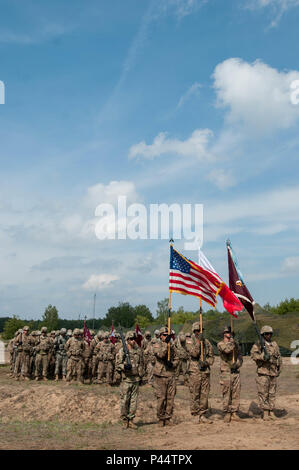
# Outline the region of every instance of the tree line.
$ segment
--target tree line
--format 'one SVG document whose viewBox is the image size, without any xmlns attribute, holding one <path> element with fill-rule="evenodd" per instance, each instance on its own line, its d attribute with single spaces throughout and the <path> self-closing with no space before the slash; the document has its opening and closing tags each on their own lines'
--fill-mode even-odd
<svg viewBox="0 0 299 470">
<path fill-rule="evenodd" d="M 160 326 L 167 323 L 168 313 L 168 297 L 157 302 L 157 308 L 154 316 L 150 310 L 146 305 L 141 305 L 133 306 L 127 302 L 120 302 L 117 306 L 113 306 L 109 308 L 104 318 L 92 319 L 86 319 L 86 323 L 89 329 L 106 329 L 111 330 L 112 323 L 116 329 L 120 326 L 126 329 L 134 327 L 137 323 L 140 328 L 144 328 L 155 325 Z M 49 331 L 64 328 L 68 329 L 83 328 L 84 324 L 84 319 L 78 320 L 71 319 L 71 320 L 60 318 L 56 306 L 48 305 L 43 314 L 41 320 L 24 320 L 15 315 L 11 318 L 7 317 L 0 318 L 0 330 L 4 339 L 8 339 L 12 338 L 16 330 L 23 327 L 25 324 L 29 326 L 30 330 L 40 330 L 41 326 L 47 326 Z M 299 312 L 299 299 L 290 298 L 292 299 L 286 299 L 275 306 L 272 306 L 268 303 L 262 307 L 256 305 L 256 310 L 263 311 L 279 315 L 283 315 L 293 312 Z M 171 311 L 171 323 L 179 325 L 195 321 L 199 319 L 199 309 L 195 311 L 185 311 L 182 306 L 177 309 Z M 218 318 L 224 314 L 214 309 L 209 309 L 203 313 L 205 318 L 210 320 Z"/>
</svg>

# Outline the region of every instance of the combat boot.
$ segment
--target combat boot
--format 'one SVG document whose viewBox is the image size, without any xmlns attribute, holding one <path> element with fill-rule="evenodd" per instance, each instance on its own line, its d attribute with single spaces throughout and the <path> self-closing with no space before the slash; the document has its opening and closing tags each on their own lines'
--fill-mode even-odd
<svg viewBox="0 0 299 470">
<path fill-rule="evenodd" d="M 162 420 L 160 419 L 158 423 L 159 428 L 160 427 L 164 427 L 165 425 L 165 424 L 164 420 Z"/>
<path fill-rule="evenodd" d="M 200 415 L 199 418 L 199 423 L 206 424 L 212 424 L 212 422 L 208 417 L 203 414 L 204 415 Z"/>
<path fill-rule="evenodd" d="M 277 420 L 276 416 L 275 415 L 273 410 L 270 410 L 269 413 L 269 418 L 272 420 Z"/>
<path fill-rule="evenodd" d="M 135 429 L 137 429 L 138 428 L 136 424 L 133 423 L 133 420 L 128 420 L 128 428 Z"/>
<path fill-rule="evenodd" d="M 166 419 L 164 422 L 164 426 L 173 426 L 176 424 L 170 419 Z"/>
<path fill-rule="evenodd" d="M 269 412 L 268 410 L 264 410 L 263 415 L 262 417 L 263 421 L 270 421 L 271 419 L 270 414 L 269 416 Z"/>
<path fill-rule="evenodd" d="M 46 382 L 49 380 L 45 377 L 43 377 L 43 381 L 47 381 Z"/>
<path fill-rule="evenodd" d="M 35 377 L 35 381 L 39 381 L 39 377 Z"/>
<path fill-rule="evenodd" d="M 25 377 L 24 380 L 26 381 L 30 381 L 30 378 L 29 377 Z"/>
<path fill-rule="evenodd" d="M 66 381 L 66 376 L 64 375 L 62 379 L 65 383 Z"/>
<path fill-rule="evenodd" d="M 238 412 L 233 412 L 231 416 L 231 421 L 233 421 L 240 422 L 241 420 L 237 413 Z"/>
<path fill-rule="evenodd" d="M 55 377 L 55 378 L 56 383 L 59 379 L 59 376 L 57 374 Z"/>
<path fill-rule="evenodd" d="M 124 428 L 128 428 L 129 427 L 129 423 L 128 419 L 123 419 L 122 421 L 122 425 Z"/>
<path fill-rule="evenodd" d="M 229 412 L 225 414 L 224 418 L 224 422 L 226 423 L 230 423 L 231 419 L 231 413 Z"/>
</svg>

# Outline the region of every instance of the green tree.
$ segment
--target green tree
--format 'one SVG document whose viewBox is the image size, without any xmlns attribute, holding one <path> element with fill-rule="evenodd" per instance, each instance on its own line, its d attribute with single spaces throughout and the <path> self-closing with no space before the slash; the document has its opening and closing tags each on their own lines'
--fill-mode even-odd
<svg viewBox="0 0 299 470">
<path fill-rule="evenodd" d="M 134 309 L 136 317 L 139 316 L 141 316 L 147 319 L 147 324 L 151 323 L 154 319 L 152 314 L 148 307 L 145 305 L 138 305 L 134 307 Z"/>
<path fill-rule="evenodd" d="M 58 329 L 59 323 L 58 311 L 56 307 L 51 305 L 47 305 L 49 306 L 46 308 L 42 318 L 42 321 L 43 325 L 47 327 L 49 331 Z"/>
<path fill-rule="evenodd" d="M 110 307 L 103 321 L 103 324 L 108 327 L 110 327 L 113 321 L 115 327 L 117 328 L 119 323 L 122 327 L 129 328 L 134 325 L 136 314 L 134 307 L 127 302 L 124 302 L 119 304 L 117 307 Z"/>
<path fill-rule="evenodd" d="M 156 318 L 158 324 L 159 323 L 165 324 L 167 321 L 169 309 L 168 304 L 169 300 L 170 299 L 166 298 L 162 300 L 157 302 L 157 308 L 156 312 L 157 314 Z"/>
<path fill-rule="evenodd" d="M 137 315 L 134 322 L 142 329 L 146 328 L 150 323 L 147 317 L 141 315 Z"/>
<path fill-rule="evenodd" d="M 14 314 L 14 316 L 6 321 L 4 325 L 3 335 L 3 339 L 8 339 L 6 340 L 13 338 L 16 331 L 26 325 L 25 321 L 20 319 L 16 316 Z"/>
</svg>

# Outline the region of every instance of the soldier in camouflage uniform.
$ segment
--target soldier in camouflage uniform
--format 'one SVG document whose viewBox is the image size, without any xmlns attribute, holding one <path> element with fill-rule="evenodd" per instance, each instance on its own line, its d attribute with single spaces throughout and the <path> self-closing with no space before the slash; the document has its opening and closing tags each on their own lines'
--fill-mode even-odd
<svg viewBox="0 0 299 470">
<path fill-rule="evenodd" d="M 189 356 L 188 352 L 186 348 L 186 338 L 185 334 L 181 333 L 180 333 L 176 341 L 176 345 L 179 359 L 179 362 L 175 373 L 176 379 L 178 382 L 180 374 L 182 374 L 184 378 L 184 382 L 182 383 L 186 384 L 188 380 L 187 371 L 188 360 Z"/>
<path fill-rule="evenodd" d="M 231 332 L 231 328 L 228 326 L 223 329 L 224 339 L 217 344 L 220 357 L 220 384 L 222 388 L 223 401 L 224 421 L 228 423 L 231 421 L 240 421 L 238 414 L 240 403 L 240 391 L 241 387 L 240 376 L 240 368 L 243 364 L 243 360 L 240 347 L 233 337 Z"/>
<path fill-rule="evenodd" d="M 41 334 L 38 342 L 34 347 L 36 351 L 35 368 L 35 380 L 39 380 L 42 371 L 42 376 L 44 381 L 47 381 L 48 365 L 48 355 L 52 347 L 52 343 L 51 339 L 47 335 L 47 327 L 41 327 Z"/>
<path fill-rule="evenodd" d="M 121 410 L 121 419 L 125 427 L 136 428 L 136 426 L 133 422 L 136 413 L 139 384 L 144 374 L 144 367 L 143 352 L 142 348 L 139 348 L 135 341 L 136 336 L 134 331 L 129 331 L 126 335 L 125 339 L 127 343 L 130 361 L 130 365 L 126 357 L 123 347 L 119 350 L 116 359 L 116 370 L 122 375 L 122 381 L 120 386 Z"/>
<path fill-rule="evenodd" d="M 32 353 L 33 343 L 32 338 L 29 334 L 29 327 L 24 325 L 22 333 L 18 334 L 14 340 L 14 344 L 17 348 L 18 354 L 15 367 L 16 371 L 15 375 L 17 380 L 21 377 L 26 380 L 30 380 L 30 354 Z"/>
<path fill-rule="evenodd" d="M 273 330 L 271 326 L 263 326 L 261 330 L 261 335 L 263 336 L 265 345 L 266 353 L 259 343 L 254 344 L 251 350 L 251 357 L 257 366 L 257 375 L 256 380 L 258 392 L 259 405 L 263 414 L 262 416 L 265 421 L 277 419 L 274 414 L 275 401 L 277 386 L 277 378 L 280 374 L 282 365 L 282 361 L 279 347 L 275 341 L 272 341 Z"/>
<path fill-rule="evenodd" d="M 67 367 L 67 355 L 65 347 L 67 340 L 66 333 L 66 329 L 62 328 L 59 335 L 55 339 L 54 346 L 56 354 L 55 365 L 55 381 L 59 381 L 59 376 L 61 373 L 63 381 L 66 381 Z"/>
<path fill-rule="evenodd" d="M 117 355 L 120 350 L 122 347 L 122 342 L 119 333 L 115 333 L 116 343 L 114 344 L 115 350 L 115 362 L 113 380 L 113 384 L 116 385 L 120 385 L 121 381 L 121 373 L 117 370 L 116 365 Z"/>
<path fill-rule="evenodd" d="M 14 335 L 14 338 L 11 339 L 8 344 L 8 348 L 7 348 L 10 355 L 10 370 L 9 377 L 14 377 L 15 362 L 17 353 L 17 347 L 14 343 L 14 341 L 17 336 L 20 332 L 21 331 L 16 331 Z"/>
<path fill-rule="evenodd" d="M 96 352 L 95 351 L 96 346 L 101 343 L 103 339 L 104 331 L 100 330 L 99 330 L 97 334 L 93 339 L 90 344 L 91 355 L 92 369 L 92 373 L 93 383 L 96 383 L 97 378 L 97 374 L 98 364 L 99 360 Z"/>
<path fill-rule="evenodd" d="M 159 421 L 159 425 L 163 426 L 172 424 L 171 419 L 173 414 L 174 400 L 176 392 L 175 370 L 178 364 L 178 358 L 175 346 L 171 340 L 171 335 L 168 335 L 168 329 L 164 327 L 160 329 L 160 341 L 155 343 L 153 346 L 153 354 L 155 358 L 155 362 L 153 372 L 154 388 L 157 401 L 157 416 Z M 170 345 L 170 360 L 168 360 L 168 345 Z"/>
<path fill-rule="evenodd" d="M 52 330 L 49 337 L 51 341 L 51 348 L 48 355 L 48 361 L 49 359 L 48 368 L 48 374 L 49 378 L 53 379 L 55 374 L 55 367 L 56 357 L 55 342 L 56 334 L 55 330 Z"/>
<path fill-rule="evenodd" d="M 144 382 L 147 382 L 148 380 L 148 365 L 150 361 L 150 358 L 148 346 L 150 345 L 151 339 L 151 335 L 150 331 L 146 331 L 144 337 L 142 341 L 141 346 L 143 350 L 144 356 L 144 363 L 145 373 L 143 378 Z"/>
<path fill-rule="evenodd" d="M 109 338 L 109 332 L 105 332 L 103 337 L 103 341 L 98 344 L 95 348 L 95 353 L 98 358 L 98 362 L 97 383 L 103 383 L 105 378 L 106 383 L 111 385 L 113 382 L 113 371 L 115 356 L 115 347 L 111 342 Z"/>
<path fill-rule="evenodd" d="M 192 326 L 193 335 L 186 342 L 186 349 L 189 355 L 188 366 L 188 382 L 191 398 L 191 414 L 195 416 L 199 415 L 199 423 L 213 423 L 206 415 L 208 409 L 208 400 L 210 388 L 210 368 L 214 362 L 214 355 L 212 346 L 208 339 L 204 338 L 203 333 L 200 333 L 200 322 L 195 322 Z M 201 348 L 203 345 L 203 355 Z"/>
<path fill-rule="evenodd" d="M 88 340 L 83 336 L 83 342 L 84 346 L 83 355 L 84 368 L 83 373 L 83 379 L 89 380 L 88 381 L 90 385 L 92 383 L 92 379 L 91 372 L 92 374 L 91 361 L 92 353 L 90 344 L 92 340 Z"/>
<path fill-rule="evenodd" d="M 160 332 L 157 328 L 154 332 L 154 336 L 149 343 L 145 352 L 148 356 L 147 369 L 148 384 L 152 385 L 153 386 L 154 385 L 153 374 L 154 365 L 156 360 L 153 352 L 153 348 L 154 344 L 160 341 Z"/>
<path fill-rule="evenodd" d="M 82 383 L 84 383 L 83 378 L 83 369 L 84 365 L 83 358 L 84 344 L 82 339 L 80 339 L 80 330 L 76 327 L 73 332 L 73 336 L 67 340 L 65 347 L 67 354 L 68 359 L 67 364 L 67 375 L 66 379 L 69 384 L 72 381 L 78 380 Z"/>
</svg>

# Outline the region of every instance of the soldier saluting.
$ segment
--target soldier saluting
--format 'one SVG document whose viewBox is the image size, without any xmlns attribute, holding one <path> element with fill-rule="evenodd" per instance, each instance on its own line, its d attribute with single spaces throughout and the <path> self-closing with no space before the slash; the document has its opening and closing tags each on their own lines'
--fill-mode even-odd
<svg viewBox="0 0 299 470">
<path fill-rule="evenodd" d="M 263 326 L 260 332 L 261 336 L 259 343 L 254 344 L 251 350 L 251 357 L 257 366 L 257 375 L 256 380 L 258 392 L 259 405 L 263 414 L 262 417 L 265 421 L 273 419 L 276 419 L 274 413 L 275 401 L 277 386 L 277 378 L 281 372 L 282 361 L 279 347 L 275 341 L 272 341 L 273 330 L 271 326 Z"/>
</svg>

